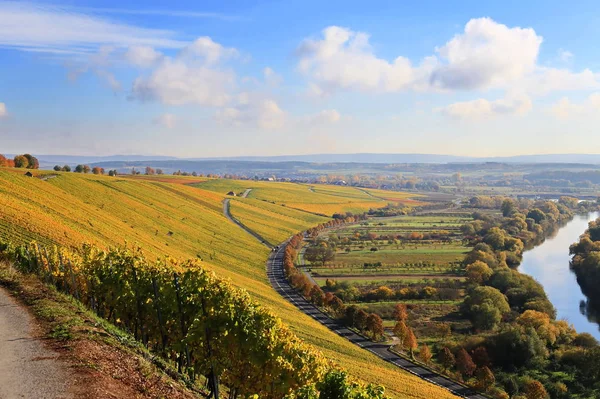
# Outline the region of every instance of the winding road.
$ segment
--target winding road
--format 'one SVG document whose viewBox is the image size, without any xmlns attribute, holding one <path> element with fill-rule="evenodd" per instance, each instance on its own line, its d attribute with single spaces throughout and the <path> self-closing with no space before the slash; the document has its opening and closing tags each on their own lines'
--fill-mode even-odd
<svg viewBox="0 0 600 399">
<path fill-rule="evenodd" d="M 360 335 L 344 326 L 321 311 L 290 286 L 284 274 L 283 262 L 287 241 L 274 248 L 267 262 L 267 275 L 271 285 L 278 293 L 304 313 L 310 316 L 331 330 L 353 343 L 386 361 L 426 381 L 443 388 L 460 397 L 470 399 L 488 399 L 487 397 L 449 379 L 390 351 L 389 345 L 374 342 Z M 231 215 L 229 207 L 229 199 L 225 199 L 223 209 L 226 217 L 252 235 L 264 244 L 269 246 L 267 242 L 257 233 L 245 226 Z"/>
</svg>

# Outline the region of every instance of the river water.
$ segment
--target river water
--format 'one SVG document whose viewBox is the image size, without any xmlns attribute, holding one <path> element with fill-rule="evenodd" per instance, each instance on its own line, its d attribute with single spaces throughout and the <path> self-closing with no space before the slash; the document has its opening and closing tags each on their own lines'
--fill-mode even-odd
<svg viewBox="0 0 600 399">
<path fill-rule="evenodd" d="M 591 213 L 587 215 L 577 215 L 574 219 L 558 230 L 555 236 L 547 239 L 540 245 L 524 253 L 523 260 L 519 268 L 520 272 L 531 276 L 543 285 L 549 299 L 557 310 L 557 319 L 565 319 L 576 328 L 577 332 L 588 332 L 600 341 L 600 329 L 598 323 L 585 315 L 585 307 L 581 304 L 586 302 L 586 298 L 582 292 L 576 280 L 575 274 L 570 271 L 569 264 L 570 259 L 569 252 L 569 246 L 577 241 L 580 235 L 584 233 L 587 228 L 589 222 L 599 217 L 600 213 Z"/>
</svg>

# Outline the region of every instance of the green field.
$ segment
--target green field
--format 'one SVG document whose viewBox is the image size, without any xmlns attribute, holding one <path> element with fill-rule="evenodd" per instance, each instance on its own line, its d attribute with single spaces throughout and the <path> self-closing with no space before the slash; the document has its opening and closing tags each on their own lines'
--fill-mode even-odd
<svg viewBox="0 0 600 399">
<path fill-rule="evenodd" d="M 302 256 L 299 261 L 310 272 L 314 280 L 325 290 L 330 290 L 370 312 L 379 314 L 384 320 L 384 327 L 391 329 L 395 324 L 392 314 L 395 303 L 408 304 L 411 326 L 421 341 L 430 342 L 439 339 L 438 327 L 446 325 L 458 333 L 470 325 L 458 316 L 458 307 L 463 298 L 466 285 L 462 261 L 471 248 L 465 244 L 459 227 L 473 219 L 465 212 L 445 212 L 447 213 L 388 217 L 373 217 L 364 221 L 321 232 L 316 241 L 335 247 L 335 258 L 323 264 L 306 262 Z M 372 296 L 382 285 L 394 291 L 394 298 L 382 300 Z M 433 296 L 422 296 L 426 287 L 434 288 Z"/>
<path fill-rule="evenodd" d="M 268 283 L 264 265 L 270 251 L 254 238 L 226 219 L 222 213 L 222 204 L 225 194 L 216 189 L 205 190 L 185 184 L 193 180 L 166 176 L 131 177 L 125 176 L 114 177 L 63 173 L 50 173 L 57 176 L 45 181 L 38 178 L 25 177 L 22 170 L 0 168 L 0 238 L 18 243 L 35 239 L 42 243 L 78 246 L 85 242 L 103 246 L 128 244 L 140 246 L 149 256 L 172 256 L 178 258 L 201 258 L 205 267 L 232 281 L 234 285 L 245 289 L 262 304 L 268 307 L 293 329 L 297 335 L 321 350 L 326 356 L 366 381 L 384 384 L 392 395 L 399 398 L 451 398 L 451 394 L 397 369 L 355 346 L 302 313 L 275 292 Z M 232 205 L 233 215 L 249 224 L 254 223 L 259 231 L 275 240 L 287 236 L 293 229 L 312 227 L 314 223 L 326 219 L 305 212 L 286 209 L 280 205 L 267 204 L 263 201 L 248 199 Z M 245 191 L 247 181 L 215 181 L 214 185 L 233 185 Z M 261 218 L 270 218 L 267 224 Z"/>
</svg>

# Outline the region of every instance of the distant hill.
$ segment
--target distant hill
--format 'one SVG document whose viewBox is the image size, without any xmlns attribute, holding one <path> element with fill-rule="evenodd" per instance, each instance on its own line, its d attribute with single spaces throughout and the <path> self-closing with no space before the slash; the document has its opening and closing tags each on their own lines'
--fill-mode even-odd
<svg viewBox="0 0 600 399">
<path fill-rule="evenodd" d="M 265 156 L 215 157 L 183 158 L 165 156 L 123 155 L 91 156 L 55 155 L 36 155 L 43 166 L 59 164 L 72 164 L 84 163 L 88 164 L 104 162 L 125 162 L 172 161 L 234 161 L 257 162 L 296 162 L 323 163 L 404 164 L 422 164 L 480 162 L 527 163 L 566 163 L 589 164 L 600 164 L 600 154 L 540 154 L 499 157 L 477 157 L 436 154 L 407 154 L 357 153 L 353 154 L 319 154 L 297 155 Z"/>
</svg>

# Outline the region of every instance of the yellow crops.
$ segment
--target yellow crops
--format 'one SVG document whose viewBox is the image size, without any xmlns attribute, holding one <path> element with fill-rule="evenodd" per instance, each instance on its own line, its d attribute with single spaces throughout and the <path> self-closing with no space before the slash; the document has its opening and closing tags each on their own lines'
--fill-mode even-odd
<svg viewBox="0 0 600 399">
<path fill-rule="evenodd" d="M 277 183 L 219 180 L 210 180 L 209 191 L 179 184 L 170 184 L 168 176 L 160 177 L 161 181 L 67 173 L 57 173 L 58 177 L 44 181 L 0 168 L 0 238 L 17 243 L 35 240 L 39 242 L 78 246 L 85 242 L 106 246 L 127 242 L 141 246 L 148 257 L 167 255 L 180 259 L 199 257 L 204 268 L 215 271 L 218 276 L 229 278 L 235 286 L 246 289 L 254 299 L 267 306 L 285 322 L 299 337 L 320 349 L 326 357 L 348 369 L 350 373 L 367 381 L 385 385 L 391 395 L 401 398 L 450 398 L 454 396 L 444 390 L 403 372 L 341 338 L 295 308 L 272 289 L 266 278 L 265 264 L 269 251 L 254 238 L 226 219 L 222 214 L 222 200 L 234 184 L 240 193 L 253 185 L 259 188 L 269 184 L 269 198 L 288 197 L 302 200 L 302 192 L 306 197 L 304 203 L 318 204 L 318 197 L 312 197 L 308 186 L 286 183 Z M 272 218 L 272 224 L 279 227 L 268 233 L 259 229 L 259 233 L 279 237 L 294 229 L 314 226 L 314 215 L 258 200 L 253 194 L 261 195 L 257 188 L 251 192 L 248 200 L 232 201 L 232 213 L 244 222 L 255 220 L 258 225 L 262 216 Z M 329 194 L 313 193 L 328 198 L 340 198 Z M 289 222 L 294 227 L 282 228 Z"/>
<path fill-rule="evenodd" d="M 377 192 L 385 193 L 387 197 L 379 197 L 359 188 L 342 186 L 298 184 L 292 183 L 253 181 L 220 180 L 210 180 L 197 184 L 197 187 L 225 194 L 232 191 L 237 194 L 241 194 L 247 189 L 252 189 L 247 198 L 260 200 L 319 215 L 331 216 L 335 213 L 343 213 L 347 212 L 362 213 L 372 208 L 380 208 L 385 206 L 390 202 L 394 202 L 409 205 L 417 205 L 418 201 L 409 199 L 413 194 L 384 191 Z"/>
</svg>

